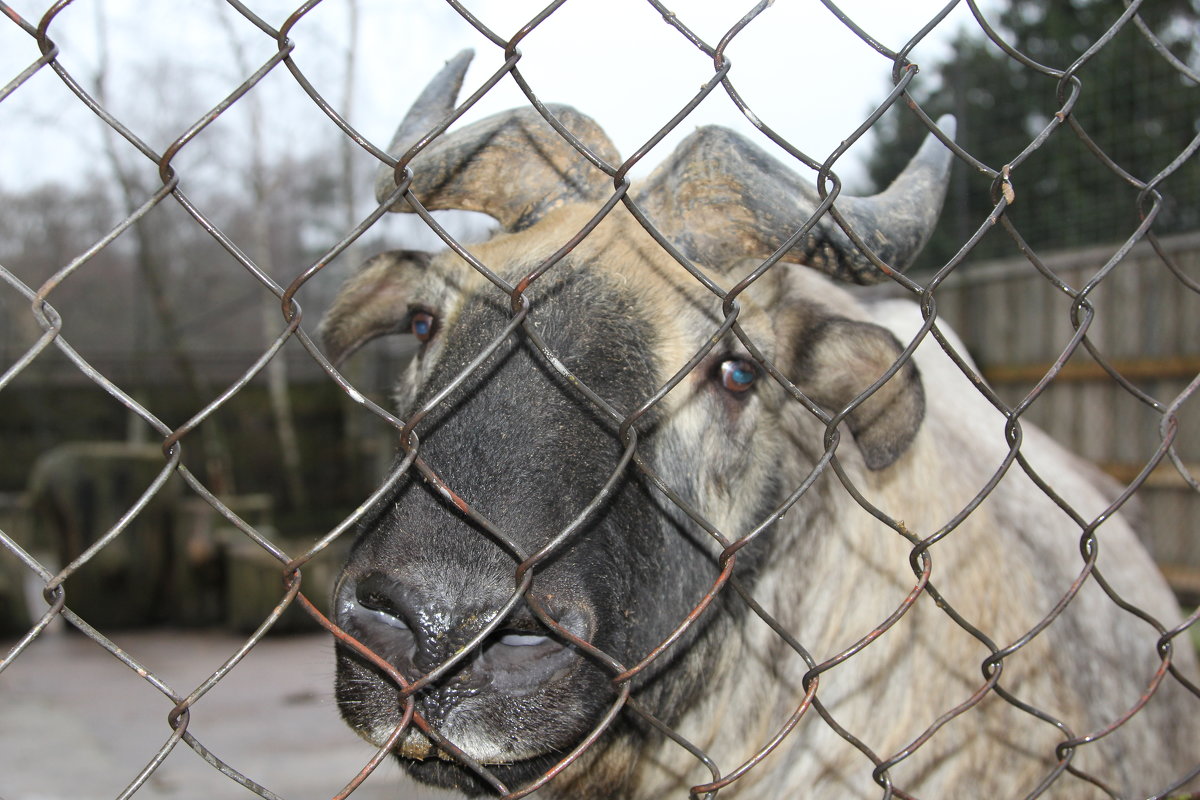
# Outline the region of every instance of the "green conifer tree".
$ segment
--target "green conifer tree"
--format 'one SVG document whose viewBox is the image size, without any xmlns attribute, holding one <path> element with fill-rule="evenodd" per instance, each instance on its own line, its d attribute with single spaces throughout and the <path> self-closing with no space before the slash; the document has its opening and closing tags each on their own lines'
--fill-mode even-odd
<svg viewBox="0 0 1200 800">
<path fill-rule="evenodd" d="M 1127 6 L 1120 0 L 1012 0 L 997 19 L 996 31 L 1017 51 L 1048 70 L 1020 62 L 975 28 L 958 35 L 950 60 L 940 64 L 923 64 L 912 95 L 931 117 L 953 112 L 959 119 L 958 143 L 994 171 L 1017 161 L 1012 173 L 1013 203 L 1006 213 L 1024 239 L 1037 251 L 1124 240 L 1140 223 L 1137 187 L 1104 163 L 1106 157 L 1136 181 L 1148 182 L 1189 149 L 1200 130 L 1200 82 L 1196 78 L 1200 16 L 1196 0 L 1156 0 L 1140 5 L 1139 18 L 1166 51 L 1157 48 L 1131 19 L 1105 45 L 1073 71 L 1078 84 L 1064 83 L 1049 71 L 1066 71 L 1116 24 Z M 984 221 L 994 206 L 992 179 L 960 162 L 956 167 L 942 222 L 918 268 L 934 268 L 946 262 Z M 1200 155 L 1187 159 L 1158 187 L 1163 199 L 1152 230 L 1160 235 L 1200 228 Z M 925 132 L 909 109 L 898 103 L 876 126 L 879 141 L 867 170 L 876 187 L 887 185 Z M 1105 156 L 1098 155 L 1065 124 L 1023 160 L 1021 154 L 1060 110 L 1069 105 L 1071 115 Z M 1012 238 L 999 229 L 991 231 L 974 251 L 974 259 L 1014 255 L 1016 251 Z"/>
</svg>

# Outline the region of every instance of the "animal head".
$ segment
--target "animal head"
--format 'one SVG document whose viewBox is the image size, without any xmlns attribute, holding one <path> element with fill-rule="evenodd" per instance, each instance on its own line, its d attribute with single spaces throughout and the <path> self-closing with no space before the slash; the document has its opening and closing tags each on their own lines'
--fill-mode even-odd
<svg viewBox="0 0 1200 800">
<path fill-rule="evenodd" d="M 339 646 L 337 692 L 342 715 L 360 734 L 380 746 L 400 724 L 410 697 L 417 719 L 393 748 L 417 778 L 470 791 L 485 787 L 484 771 L 510 788 L 537 778 L 608 722 L 630 693 L 649 711 L 668 721 L 702 692 L 736 612 L 694 612 L 734 558 L 738 574 L 751 583 L 782 537 L 756 533 L 826 453 L 831 422 L 843 422 L 836 455 L 851 471 L 881 476 L 901 459 L 922 424 L 921 380 L 891 333 L 870 323 L 839 282 L 866 282 L 883 273 L 828 213 L 798 235 L 824 201 L 789 169 L 737 134 L 712 126 L 695 131 L 624 203 L 603 166 L 620 163 L 614 148 L 594 122 L 570 108 L 551 106 L 546 112 L 578 140 L 574 147 L 533 108 L 502 113 L 431 140 L 412 160 L 411 194 L 426 208 L 480 210 L 497 219 L 500 231 L 468 252 L 391 251 L 375 257 L 343 288 L 322 325 L 327 351 L 337 361 L 379 335 L 413 334 L 421 347 L 397 386 L 397 406 L 412 431 L 398 456 L 405 473 L 364 522 L 335 593 L 336 622 L 418 689 L 408 689 L 349 647 Z M 896 270 L 908 266 L 930 234 L 942 202 L 950 152 L 932 137 L 888 190 L 871 197 L 837 197 L 835 210 L 878 259 Z M 433 80 L 400 126 L 391 151 L 404 152 L 451 112 L 470 57 L 464 53 Z M 379 178 L 377 193 L 397 211 L 414 210 L 389 168 Z M 641 733 L 625 710 L 594 752 Z M 728 291 L 782 249 L 782 259 L 734 294 Z M 753 533 L 747 547 L 728 547 Z"/>
</svg>

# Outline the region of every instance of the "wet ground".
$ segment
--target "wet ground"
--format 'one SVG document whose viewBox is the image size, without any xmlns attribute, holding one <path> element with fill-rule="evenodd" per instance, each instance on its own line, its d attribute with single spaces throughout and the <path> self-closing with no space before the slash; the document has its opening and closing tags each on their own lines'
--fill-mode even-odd
<svg viewBox="0 0 1200 800">
<path fill-rule="evenodd" d="M 174 704 L 146 681 L 93 642 L 80 635 L 57 632 L 40 637 L 0 677 L 0 800 L 110 800 L 120 795 L 171 736 L 166 716 Z M 375 749 L 358 739 L 339 719 L 332 698 L 333 650 L 328 636 L 318 634 L 266 639 L 195 705 L 187 730 L 222 760 L 285 800 L 314 800 L 333 797 L 373 755 Z M 188 695 L 241 646 L 243 638 L 222 633 L 133 632 L 112 634 L 114 640 L 179 694 Z M 140 800 L 238 800 L 258 796 L 218 772 L 184 743 L 179 743 L 134 797 Z M 451 800 L 458 796 L 412 785 L 388 759 L 350 797 L 355 800 Z M 13 641 L 2 641 L 0 653 L 7 653 Z"/>
</svg>

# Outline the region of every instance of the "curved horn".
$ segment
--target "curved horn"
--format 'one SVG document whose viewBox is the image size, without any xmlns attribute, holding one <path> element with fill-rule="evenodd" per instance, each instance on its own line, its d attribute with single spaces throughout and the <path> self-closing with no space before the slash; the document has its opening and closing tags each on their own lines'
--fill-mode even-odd
<svg viewBox="0 0 1200 800">
<path fill-rule="evenodd" d="M 816 190 L 788 168 L 739 134 L 715 126 L 695 130 L 650 177 L 637 199 L 655 224 L 691 258 L 718 268 L 746 257 L 767 258 L 814 213 L 821 200 Z M 834 205 L 864 242 L 884 261 L 900 271 L 908 267 L 931 235 L 938 219 L 947 186 L 952 153 L 931 133 L 902 173 L 881 193 L 867 197 L 839 196 Z M 872 284 L 884 276 L 827 215 L 789 252 L 789 257 L 846 281 Z M 937 125 L 952 139 L 956 127 L 953 116 L 940 118 Z"/>
<path fill-rule="evenodd" d="M 466 73 L 475 53 L 472 49 L 464 49 L 447 62 L 421 92 L 402 120 L 387 149 L 392 156 L 398 158 L 452 113 Z M 384 165 L 378 173 L 376 188 L 377 198 L 380 203 L 395 189 L 394 170 Z"/>
<path fill-rule="evenodd" d="M 438 137 L 411 161 L 414 174 L 412 190 L 426 208 L 480 211 L 495 217 L 506 231 L 525 228 L 554 208 L 569 202 L 603 200 L 612 192 L 611 181 L 576 150 L 531 107 L 499 113 Z M 424 90 L 399 127 L 388 152 L 398 157 L 451 113 L 473 53 L 467 49 L 452 59 Z M 597 156 L 610 164 L 619 162 L 617 151 L 600 127 L 592 120 L 567 106 L 548 106 L 552 114 Z M 381 203 L 396 187 L 394 171 L 384 165 L 376 182 L 376 196 Z M 412 211 L 403 198 L 392 205 L 391 211 Z"/>
</svg>

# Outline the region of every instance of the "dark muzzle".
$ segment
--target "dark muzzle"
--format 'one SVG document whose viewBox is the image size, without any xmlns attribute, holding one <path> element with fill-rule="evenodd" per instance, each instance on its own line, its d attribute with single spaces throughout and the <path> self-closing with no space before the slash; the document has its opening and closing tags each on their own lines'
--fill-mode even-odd
<svg viewBox="0 0 1200 800">
<path fill-rule="evenodd" d="M 453 587 L 427 584 L 375 571 L 357 579 L 345 579 L 338 591 L 337 623 L 397 669 L 405 677 L 414 680 L 427 674 L 469 646 L 502 610 L 504 603 L 455 602 Z M 522 602 L 446 677 L 461 690 L 495 691 L 518 696 L 530 693 L 567 675 L 582 659 L 573 647 L 540 622 Z M 579 638 L 590 639 L 590 626 L 582 609 L 568 609 L 558 614 L 555 622 Z"/>
</svg>

